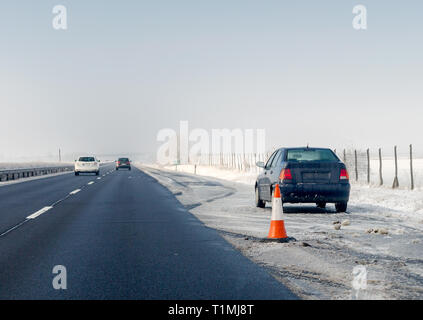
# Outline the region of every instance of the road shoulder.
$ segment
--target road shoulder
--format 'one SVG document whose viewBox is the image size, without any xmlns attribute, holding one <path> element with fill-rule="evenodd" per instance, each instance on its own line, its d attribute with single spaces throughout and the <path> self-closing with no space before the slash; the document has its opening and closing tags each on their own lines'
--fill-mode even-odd
<svg viewBox="0 0 423 320">
<path fill-rule="evenodd" d="M 218 230 L 223 237 L 252 261 L 267 268 L 271 274 L 303 299 L 404 299 L 423 296 L 421 286 L 423 279 L 423 255 L 418 248 L 422 240 L 420 227 L 394 216 L 383 207 L 366 206 L 352 199 L 350 212 L 338 215 L 332 207 L 322 210 L 312 207 L 302 207 L 299 213 L 294 206 L 292 211 L 285 215 L 288 235 L 298 240 L 291 243 L 266 243 L 261 240 L 267 235 L 270 222 L 271 208 L 259 209 L 254 207 L 254 195 L 252 186 L 214 178 L 155 168 L 142 167 L 144 171 L 152 176 L 169 189 L 185 207 L 208 227 Z M 354 269 L 358 266 L 364 266 L 367 273 L 367 289 L 358 295 L 352 285 Z M 389 226 L 389 235 L 367 233 L 370 226 L 377 228 Z M 335 222 L 346 222 L 339 231 L 334 228 Z M 361 200 L 360 195 L 355 194 L 357 201 Z"/>
</svg>

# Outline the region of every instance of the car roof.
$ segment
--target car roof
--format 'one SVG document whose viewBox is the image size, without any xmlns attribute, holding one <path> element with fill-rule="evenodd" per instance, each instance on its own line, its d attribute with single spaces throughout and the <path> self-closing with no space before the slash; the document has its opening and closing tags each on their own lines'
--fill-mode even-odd
<svg viewBox="0 0 423 320">
<path fill-rule="evenodd" d="M 282 150 L 280 149 L 285 150 L 304 150 L 302 149 L 307 150 L 305 149 L 312 150 L 333 150 L 329 148 L 313 147 L 309 147 L 305 146 L 307 147 L 283 147 L 278 150 Z"/>
</svg>

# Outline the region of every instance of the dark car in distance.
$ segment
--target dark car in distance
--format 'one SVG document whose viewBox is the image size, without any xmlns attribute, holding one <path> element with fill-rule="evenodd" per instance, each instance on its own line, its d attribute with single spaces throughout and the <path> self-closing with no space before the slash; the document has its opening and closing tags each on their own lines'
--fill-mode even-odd
<svg viewBox="0 0 423 320">
<path fill-rule="evenodd" d="M 131 163 L 129 159 L 127 158 L 119 158 L 116 162 L 116 170 L 118 170 L 124 168 L 130 170 L 131 170 Z"/>
<path fill-rule="evenodd" d="M 256 181 L 255 188 L 255 202 L 257 207 L 265 208 L 265 203 L 272 201 L 272 195 L 276 184 L 279 184 L 281 194 L 282 204 L 287 203 L 314 203 L 320 208 L 325 208 L 327 203 L 334 203 L 337 212 L 346 212 L 349 199 L 350 189 L 349 177 L 346 166 L 337 156 L 333 151 L 327 148 L 316 148 L 302 147 L 300 148 L 281 148 L 277 150 L 271 155 L 266 163 L 261 162 L 257 162 L 257 166 L 263 168 Z"/>
</svg>

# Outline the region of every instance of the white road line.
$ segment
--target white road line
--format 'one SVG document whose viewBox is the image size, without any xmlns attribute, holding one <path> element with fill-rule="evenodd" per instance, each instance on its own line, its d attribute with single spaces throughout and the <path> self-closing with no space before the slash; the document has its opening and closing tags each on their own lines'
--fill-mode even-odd
<svg viewBox="0 0 423 320">
<path fill-rule="evenodd" d="M 2 237 L 14 230 L 18 228 L 22 225 L 29 221 L 30 220 L 26 219 L 24 220 L 18 224 L 6 231 L 1 234 L 0 233 L 0 237 Z"/>
<path fill-rule="evenodd" d="M 92 181 L 87 184 L 89 185 L 94 184 L 94 181 Z"/>
<path fill-rule="evenodd" d="M 81 191 L 81 189 L 77 189 L 73 191 L 68 194 L 73 195 Z"/>
<path fill-rule="evenodd" d="M 39 210 L 26 218 L 27 219 L 34 219 L 44 213 L 53 208 L 54 207 L 48 206 L 46 207 L 45 207 Z"/>
<path fill-rule="evenodd" d="M 98 177 L 97 180 L 101 180 L 101 177 Z"/>
</svg>

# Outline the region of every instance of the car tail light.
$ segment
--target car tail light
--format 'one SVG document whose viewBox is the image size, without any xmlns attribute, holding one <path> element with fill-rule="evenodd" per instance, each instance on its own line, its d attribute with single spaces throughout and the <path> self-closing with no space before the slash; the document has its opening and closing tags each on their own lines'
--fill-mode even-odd
<svg viewBox="0 0 423 320">
<path fill-rule="evenodd" d="M 282 169 L 282 170 L 279 177 L 280 180 L 292 180 L 292 176 L 291 171 L 289 168 L 284 168 L 286 169 Z"/>
<path fill-rule="evenodd" d="M 347 170 L 345 169 L 341 169 L 340 174 L 340 180 L 349 180 L 349 175 Z"/>
</svg>

